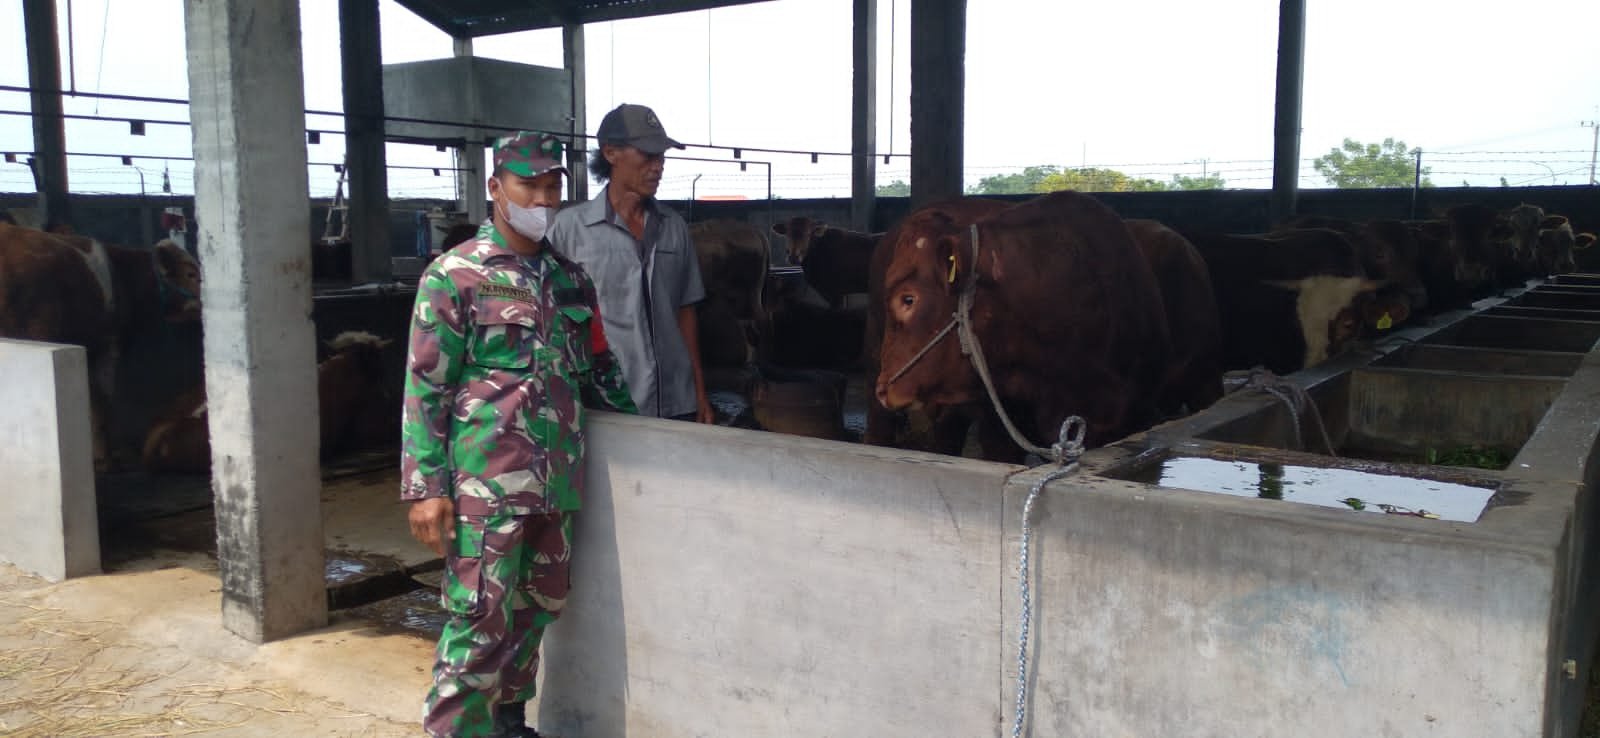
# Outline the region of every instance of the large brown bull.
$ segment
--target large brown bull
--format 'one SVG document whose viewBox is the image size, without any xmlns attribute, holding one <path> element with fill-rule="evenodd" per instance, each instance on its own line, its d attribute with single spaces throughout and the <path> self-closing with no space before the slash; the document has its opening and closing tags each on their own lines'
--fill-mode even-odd
<svg viewBox="0 0 1600 738">
<path fill-rule="evenodd" d="M 941 202 L 913 213 L 894 227 L 875 245 L 869 270 L 868 299 L 862 361 L 869 378 L 878 376 L 885 330 L 886 306 L 884 278 L 892 260 L 902 232 L 934 228 L 965 228 L 981 218 L 996 214 L 1013 206 L 1009 203 L 981 198 L 965 197 Z M 873 399 L 868 404 L 863 442 L 871 445 L 907 447 L 955 456 L 961 452 L 966 433 L 973 420 L 985 416 L 976 405 L 962 408 L 944 407 L 928 412 L 929 408 L 892 410 Z M 1014 445 L 1002 437 L 1003 428 L 984 428 L 985 458 L 994 458 L 1003 451 L 1008 457 Z M 921 439 L 911 440 L 919 433 L 905 426 L 921 426 Z"/>
<path fill-rule="evenodd" d="M 85 346 L 92 376 L 90 395 L 97 467 L 104 468 L 108 460 L 111 395 L 115 383 L 118 355 L 134 336 L 166 323 L 199 320 L 200 267 L 186 251 L 167 240 L 148 250 L 108 246 L 82 236 L 57 234 L 0 223 L 0 336 Z"/>
<path fill-rule="evenodd" d="M 1086 445 L 1091 448 L 1147 428 L 1159 418 L 1157 399 L 1170 357 L 1170 342 L 1160 290 L 1148 262 L 1119 216 L 1092 197 L 1071 191 L 1049 194 L 978 220 L 972 230 L 934 208 L 916 214 L 899 228 L 883 287 L 885 319 L 876 397 L 887 408 L 960 406 L 989 401 L 974 364 L 963 353 L 952 322 L 963 290 L 971 290 L 970 325 L 987 361 L 998 396 L 1031 443 L 1048 447 L 1066 417 L 1079 414 L 1087 421 Z"/>
</svg>

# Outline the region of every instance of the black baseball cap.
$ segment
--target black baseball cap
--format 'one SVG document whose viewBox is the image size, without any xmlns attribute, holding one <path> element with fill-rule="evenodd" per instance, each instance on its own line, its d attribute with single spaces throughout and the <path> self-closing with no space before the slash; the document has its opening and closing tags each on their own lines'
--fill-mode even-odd
<svg viewBox="0 0 1600 738">
<path fill-rule="evenodd" d="M 648 154 L 657 155 L 663 154 L 669 148 L 685 149 L 685 145 L 667 136 L 656 114 L 647 106 L 623 103 L 605 115 L 599 126 L 597 137 L 601 144 L 624 144 L 632 146 Z"/>
</svg>

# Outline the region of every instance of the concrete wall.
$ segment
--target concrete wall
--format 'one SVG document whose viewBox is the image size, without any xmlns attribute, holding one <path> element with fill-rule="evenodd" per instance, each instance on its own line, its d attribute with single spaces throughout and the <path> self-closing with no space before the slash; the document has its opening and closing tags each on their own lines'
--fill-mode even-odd
<svg viewBox="0 0 1600 738">
<path fill-rule="evenodd" d="M 80 347 L 0 339 L 0 471 L 0 520 L 4 520 L 4 535 L 0 535 L 0 559 L 53 581 L 100 572 L 100 559 L 88 394 L 87 353 Z"/>
<path fill-rule="evenodd" d="M 1361 518 L 1331 510 L 1159 488 L 1091 477 L 1053 485 L 1036 506 L 1035 524 L 1031 723 L 1032 735 L 1159 736 L 1540 736 L 1556 561 L 1552 546 L 1464 545 L 1437 521 Z M 1006 640 L 1014 645 L 1020 613 L 1016 583 L 1008 578 L 1003 605 Z M 1006 490 L 1006 522 L 1019 521 L 1033 475 L 1014 481 Z M 1007 540 L 1007 552 L 1018 550 L 1014 532 Z"/>
<path fill-rule="evenodd" d="M 539 708 L 541 730 L 562 735 L 609 736 L 994 735 L 1000 702 L 1000 588 L 1005 572 L 999 492 L 1012 466 L 658 420 L 602 415 L 592 421 L 587 504 L 579 518 L 571 599 L 546 641 L 544 675 Z"/>
<path fill-rule="evenodd" d="M 384 65 L 383 70 L 384 110 L 389 117 L 498 126 L 519 126 L 531 130 L 570 131 L 571 76 L 568 70 L 509 62 L 481 57 L 455 57 Z M 470 127 L 389 121 L 385 132 L 390 139 L 441 143 L 467 141 L 481 142 L 500 133 Z"/>
</svg>

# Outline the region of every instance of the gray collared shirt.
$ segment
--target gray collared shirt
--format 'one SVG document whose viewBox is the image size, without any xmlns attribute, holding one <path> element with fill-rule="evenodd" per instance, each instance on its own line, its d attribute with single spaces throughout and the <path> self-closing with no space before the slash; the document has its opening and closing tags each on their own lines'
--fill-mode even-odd
<svg viewBox="0 0 1600 738">
<path fill-rule="evenodd" d="M 604 187 L 592 200 L 566 207 L 557 214 L 546 238 L 557 252 L 581 265 L 596 285 L 606 338 L 621 364 L 626 383 L 641 414 L 666 418 L 695 412 L 698 406 L 689 351 L 677 323 L 678 308 L 698 303 L 705 295 L 698 263 L 686 222 L 676 213 L 654 201 L 647 201 L 643 243 L 635 238 L 610 204 Z"/>
</svg>

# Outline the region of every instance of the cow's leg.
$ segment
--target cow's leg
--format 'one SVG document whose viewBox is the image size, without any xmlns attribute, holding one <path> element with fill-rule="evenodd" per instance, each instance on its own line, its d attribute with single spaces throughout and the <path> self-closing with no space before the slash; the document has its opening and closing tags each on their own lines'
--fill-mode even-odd
<svg viewBox="0 0 1600 738">
<path fill-rule="evenodd" d="M 116 470 L 120 466 L 116 462 L 115 453 L 111 442 L 113 417 L 112 402 L 115 386 L 117 359 L 120 352 L 114 342 L 96 352 L 89 389 L 90 393 L 91 425 L 94 465 L 97 473 L 104 473 Z"/>
</svg>

